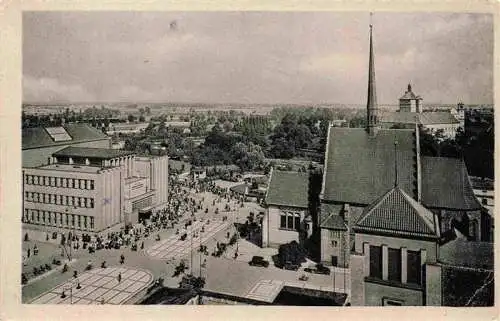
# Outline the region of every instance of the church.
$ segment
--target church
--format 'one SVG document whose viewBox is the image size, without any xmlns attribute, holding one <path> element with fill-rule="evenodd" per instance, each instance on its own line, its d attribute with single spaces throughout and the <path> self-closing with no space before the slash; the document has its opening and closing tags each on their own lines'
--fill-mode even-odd
<svg viewBox="0 0 500 321">
<path fill-rule="evenodd" d="M 443 295 L 441 277 L 443 261 L 458 260 L 461 251 L 451 252 L 445 248 L 457 249 L 457 243 L 463 248 L 475 247 L 488 248 L 492 254 L 492 243 L 488 243 L 491 228 L 488 215 L 474 196 L 463 159 L 421 156 L 418 124 L 414 124 L 413 128 L 389 129 L 382 126 L 377 102 L 372 27 L 370 25 L 370 42 L 366 128 L 342 128 L 330 126 L 328 132 L 318 219 L 321 238 L 321 260 L 324 264 L 351 269 L 351 295 L 352 305 L 443 305 Z M 470 264 L 476 264 L 476 255 L 470 255 Z M 420 100 L 416 96 L 416 109 Z M 470 253 L 480 253 L 471 249 Z"/>
<path fill-rule="evenodd" d="M 420 128 L 425 125 L 418 121 L 409 122 L 402 128 L 384 125 L 381 111 L 377 103 L 372 27 L 370 26 L 370 44 L 368 78 L 367 119 L 365 128 L 349 128 L 330 125 L 328 129 L 318 207 L 304 197 L 317 187 L 302 173 L 272 171 L 266 199 L 267 209 L 263 227 L 263 246 L 274 247 L 294 240 L 303 245 L 307 243 L 301 235 L 312 237 L 316 259 L 326 266 L 348 269 L 351 275 L 350 298 L 352 306 L 409 305 L 461 306 L 489 304 L 493 301 L 493 261 L 492 218 L 475 196 L 464 161 L 458 158 L 422 156 L 420 152 Z M 414 94 L 409 85 L 407 92 L 402 98 L 400 114 L 422 114 L 421 97 Z M 467 286 L 461 286 L 461 279 L 468 280 Z M 477 293 L 483 293 L 479 300 Z"/>
</svg>

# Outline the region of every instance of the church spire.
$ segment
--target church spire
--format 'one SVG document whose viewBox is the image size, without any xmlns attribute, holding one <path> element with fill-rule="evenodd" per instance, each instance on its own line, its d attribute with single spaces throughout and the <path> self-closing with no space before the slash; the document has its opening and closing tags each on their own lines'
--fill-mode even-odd
<svg viewBox="0 0 500 321">
<path fill-rule="evenodd" d="M 373 43 L 373 39 L 372 32 L 373 26 L 371 22 L 372 14 L 370 12 L 370 44 L 369 63 L 368 86 L 367 111 L 367 132 L 371 135 L 375 135 L 378 128 L 378 109 L 376 93 L 375 74 L 374 62 Z"/>
<path fill-rule="evenodd" d="M 394 160 L 395 158 L 394 166 L 395 176 L 394 187 L 398 187 L 399 183 L 398 174 L 398 169 L 397 154 L 397 150 L 398 142 L 396 139 L 394 142 Z"/>
</svg>

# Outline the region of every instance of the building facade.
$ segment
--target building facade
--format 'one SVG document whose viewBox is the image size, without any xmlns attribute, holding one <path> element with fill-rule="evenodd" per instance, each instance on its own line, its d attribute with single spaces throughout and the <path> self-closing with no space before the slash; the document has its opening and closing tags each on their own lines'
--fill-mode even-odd
<svg viewBox="0 0 500 321">
<path fill-rule="evenodd" d="M 145 208 L 155 206 L 165 206 L 168 199 L 168 156 L 146 157 L 137 157 L 133 152 L 109 149 L 109 139 L 107 148 L 80 147 L 80 143 L 51 146 L 50 150 L 59 149 L 47 156 L 47 146 L 41 146 L 38 152 L 32 145 L 27 154 L 23 153 L 23 161 L 30 165 L 34 165 L 34 161 L 24 158 L 34 153 L 46 159 L 44 164 L 41 157 L 36 161 L 37 166 L 23 166 L 23 198 L 22 221 L 27 229 L 33 228 L 50 230 L 65 229 L 78 231 L 99 232 L 118 224 L 136 223 L 138 219 L 138 212 Z M 93 142 L 84 142 L 91 145 Z"/>
<path fill-rule="evenodd" d="M 265 199 L 266 209 L 262 223 L 262 247 L 274 247 L 294 241 L 303 245 L 312 233 L 312 221 L 309 212 L 308 192 L 309 188 L 309 173 L 282 171 L 271 169 L 267 193 Z"/>
</svg>

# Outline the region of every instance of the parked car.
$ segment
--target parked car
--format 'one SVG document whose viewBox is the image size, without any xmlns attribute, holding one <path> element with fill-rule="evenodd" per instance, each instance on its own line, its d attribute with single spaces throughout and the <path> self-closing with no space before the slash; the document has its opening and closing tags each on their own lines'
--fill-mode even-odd
<svg viewBox="0 0 500 321">
<path fill-rule="evenodd" d="M 309 267 L 304 269 L 305 272 L 319 274 L 330 275 L 330 269 L 324 266 L 323 264 L 319 263 L 314 267 Z"/>
<path fill-rule="evenodd" d="M 263 257 L 259 256 L 253 256 L 251 261 L 249 263 L 250 266 L 257 266 L 266 267 L 266 269 L 269 265 L 269 262 L 263 259 Z"/>
</svg>

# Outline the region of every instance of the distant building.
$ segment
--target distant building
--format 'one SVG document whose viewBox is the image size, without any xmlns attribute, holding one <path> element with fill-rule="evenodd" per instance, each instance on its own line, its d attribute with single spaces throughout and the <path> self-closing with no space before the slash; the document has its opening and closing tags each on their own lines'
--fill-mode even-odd
<svg viewBox="0 0 500 321">
<path fill-rule="evenodd" d="M 413 93 L 411 85 L 409 83 L 406 91 L 403 96 L 399 99 L 399 111 L 402 112 L 406 112 L 421 113 L 422 111 L 422 104 L 423 98 Z"/>
<path fill-rule="evenodd" d="M 145 208 L 156 206 L 165 206 L 168 199 L 168 157 L 136 157 L 133 152 L 113 149 L 109 149 L 109 139 L 96 139 L 82 143 L 92 145 L 93 141 L 101 144 L 108 143 L 108 148 L 81 147 L 82 141 L 65 139 L 65 144 L 48 144 L 48 140 L 42 140 L 37 150 L 35 140 L 23 131 L 23 146 L 29 146 L 26 156 L 23 148 L 23 209 L 22 219 L 25 228 L 43 226 L 47 230 L 67 229 L 92 232 L 98 232 L 120 223 L 136 223 L 138 219 L 138 212 Z M 93 131 L 91 127 L 83 124 L 79 129 L 83 132 Z M 43 133 L 43 129 L 30 129 L 30 133 Z M 48 151 L 52 151 L 50 157 L 46 157 Z M 28 159 L 32 155 L 38 156 L 38 158 Z"/>
<path fill-rule="evenodd" d="M 384 127 L 399 126 L 397 127 L 412 129 L 417 125 L 429 130 L 435 134 L 438 130 L 442 130 L 444 136 L 450 138 L 455 138 L 458 128 L 464 126 L 463 120 L 464 118 L 463 104 L 459 105 L 458 110 L 436 112 L 432 111 L 423 111 L 422 101 L 422 97 L 413 93 L 411 85 L 409 83 L 408 88 L 404 95 L 399 100 L 399 110 L 396 112 L 387 112 L 381 115 L 381 122 Z"/>
<path fill-rule="evenodd" d="M 312 220 L 309 213 L 309 203 L 308 199 L 309 183 L 309 174 L 301 172 L 281 171 L 272 169 L 270 175 L 268 191 L 265 199 L 265 203 L 267 208 L 262 223 L 262 247 L 279 247 L 279 245 L 288 243 L 292 241 L 296 241 L 300 244 L 304 244 L 305 240 L 311 236 L 312 232 Z"/>
</svg>

